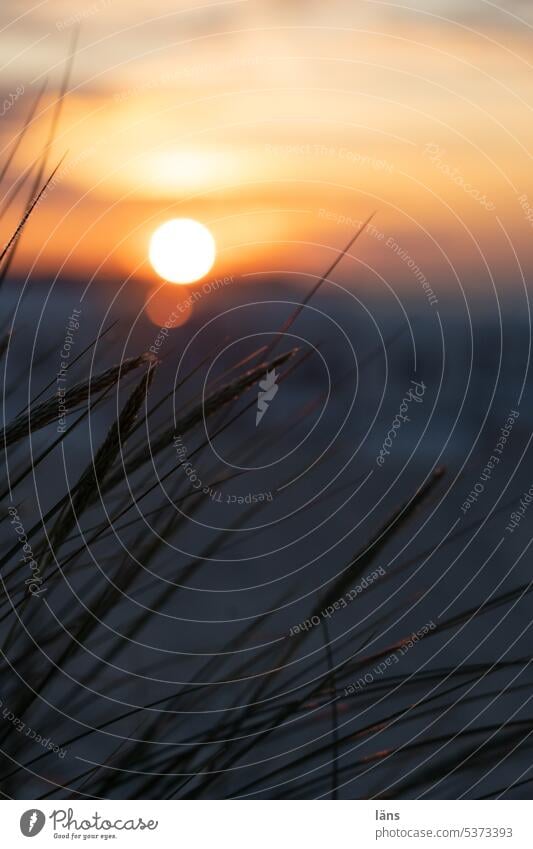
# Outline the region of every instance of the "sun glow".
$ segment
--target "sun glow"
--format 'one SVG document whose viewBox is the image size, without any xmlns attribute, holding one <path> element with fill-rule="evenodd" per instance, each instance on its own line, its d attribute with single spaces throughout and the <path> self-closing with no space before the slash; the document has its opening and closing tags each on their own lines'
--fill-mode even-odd
<svg viewBox="0 0 533 849">
<path fill-rule="evenodd" d="M 216 247 L 214 239 L 207 227 L 195 220 L 182 218 L 170 220 L 160 226 L 154 233 L 150 242 L 149 256 L 151 264 L 158 275 L 165 280 L 172 283 L 185 284 L 199 280 L 207 274 L 213 266 L 216 255 Z"/>
</svg>

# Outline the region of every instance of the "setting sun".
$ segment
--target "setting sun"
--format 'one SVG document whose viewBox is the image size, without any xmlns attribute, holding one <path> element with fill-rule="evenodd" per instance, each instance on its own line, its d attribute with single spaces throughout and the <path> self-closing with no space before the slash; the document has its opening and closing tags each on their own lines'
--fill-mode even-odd
<svg viewBox="0 0 533 849">
<path fill-rule="evenodd" d="M 183 284 L 191 283 L 200 279 L 208 273 L 214 264 L 216 252 L 216 247 L 214 239 L 210 231 L 201 223 L 192 219 L 182 219 L 171 219 L 160 226 L 154 233 L 150 241 L 149 258 L 154 269 L 160 277 L 169 282 Z"/>
</svg>

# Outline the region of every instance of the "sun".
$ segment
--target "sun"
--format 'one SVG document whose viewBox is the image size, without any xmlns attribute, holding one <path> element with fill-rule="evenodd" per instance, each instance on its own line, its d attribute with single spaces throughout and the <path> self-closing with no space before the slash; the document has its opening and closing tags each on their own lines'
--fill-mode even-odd
<svg viewBox="0 0 533 849">
<path fill-rule="evenodd" d="M 169 220 L 161 225 L 153 234 L 150 242 L 149 255 L 150 262 L 158 275 L 165 280 L 172 283 L 185 284 L 194 282 L 205 276 L 213 266 L 216 255 L 216 247 L 214 238 L 208 228 L 196 220 L 183 218 Z"/>
</svg>

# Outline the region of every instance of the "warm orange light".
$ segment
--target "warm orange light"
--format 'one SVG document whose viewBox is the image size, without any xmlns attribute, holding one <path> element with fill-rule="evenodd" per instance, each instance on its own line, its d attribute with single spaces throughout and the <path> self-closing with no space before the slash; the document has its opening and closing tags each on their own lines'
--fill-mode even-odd
<svg viewBox="0 0 533 849">
<path fill-rule="evenodd" d="M 213 266 L 216 254 L 216 248 L 214 239 L 210 231 L 201 223 L 192 219 L 171 219 L 158 228 L 151 238 L 149 254 L 150 261 L 155 271 L 165 280 L 172 283 L 184 284 L 194 282 L 205 276 Z"/>
<path fill-rule="evenodd" d="M 153 324 L 160 327 L 165 327 L 169 330 L 182 326 L 190 319 L 193 310 L 192 297 L 187 290 L 178 290 L 172 285 L 163 284 L 151 291 L 147 297 L 144 309 L 145 313 Z"/>
</svg>

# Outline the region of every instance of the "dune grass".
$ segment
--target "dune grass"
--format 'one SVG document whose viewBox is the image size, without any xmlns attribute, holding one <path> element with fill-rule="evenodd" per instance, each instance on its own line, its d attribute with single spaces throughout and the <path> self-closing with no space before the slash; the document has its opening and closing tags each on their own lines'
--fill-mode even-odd
<svg viewBox="0 0 533 849">
<path fill-rule="evenodd" d="M 257 385 L 267 372 L 280 368 L 282 385 L 307 365 L 309 355 L 292 348 L 273 355 L 305 306 L 361 236 L 371 216 L 285 321 L 271 344 L 247 353 L 209 383 L 202 398 L 185 396 L 189 381 L 212 356 L 208 353 L 177 386 L 150 405 L 149 393 L 156 380 L 156 357 L 143 352 L 77 382 L 67 392 L 65 404 L 79 415 L 62 434 L 56 433 L 57 396 L 48 393 L 55 380 L 52 358 L 47 385 L 1 431 L 8 476 L 2 486 L 2 499 L 18 508 L 29 498 L 32 478 L 53 459 L 59 464 L 66 441 L 81 431 L 96 408 L 109 416 L 108 433 L 92 453 L 88 444 L 84 470 L 56 502 L 36 514 L 25 533 L 46 587 L 44 604 L 28 592 L 20 547 L 2 515 L 6 546 L 1 557 L 0 635 L 3 665 L 2 707 L 68 753 L 64 759 L 17 734 L 11 718 L 1 720 L 0 791 L 5 798 L 310 798 L 314 796 L 396 798 L 477 794 L 475 782 L 496 758 L 512 758 L 528 747 L 532 724 L 526 716 L 500 724 L 484 716 L 497 698 L 522 694 L 530 685 L 528 657 L 519 656 L 491 663 L 445 664 L 446 653 L 423 651 L 500 609 L 509 610 L 532 591 L 529 583 L 489 594 L 481 581 L 477 589 L 479 601 L 437 622 L 412 651 L 418 661 L 376 676 L 371 670 L 409 644 L 413 633 L 397 623 L 413 598 L 410 590 L 390 604 L 373 602 L 386 587 L 432 554 L 433 545 L 389 567 L 387 552 L 398 536 L 415 525 L 445 484 L 445 469 L 438 468 L 376 527 L 367 543 L 358 542 L 352 557 L 343 564 L 333 549 L 321 587 L 308 598 L 306 618 L 320 621 L 294 639 L 245 607 L 232 623 L 233 632 L 211 655 L 201 640 L 197 649 L 182 649 L 197 633 L 176 613 L 176 641 L 155 664 L 151 657 L 153 620 L 184 608 L 194 581 L 201 582 L 207 563 L 238 549 L 234 534 L 269 511 L 265 502 L 243 507 L 227 527 L 201 543 L 194 556 L 178 557 L 175 552 L 205 503 L 181 474 L 172 449 L 176 435 L 190 436 L 194 461 L 202 464 L 209 452 L 203 422 L 216 421 L 212 437 L 235 434 L 231 455 L 236 465 L 267 453 L 269 439 L 243 444 L 237 425 L 256 404 Z M 50 146 L 60 113 L 61 97 L 53 115 L 51 132 L 19 224 L 0 254 L 0 278 L 4 282 L 21 236 L 59 165 L 42 181 Z M 366 586 L 344 615 L 345 631 L 335 636 L 322 612 L 374 569 L 386 565 L 384 581 Z M 216 458 L 205 472 L 209 487 L 222 490 L 243 472 L 230 473 Z M 0 176 L 3 180 L 43 98 L 39 91 Z M 133 377 L 136 382 L 115 419 L 106 405 Z M 275 437 L 283 441 L 320 402 L 320 395 Z M 480 524 L 473 521 L 442 544 L 441 551 Z M 463 724 L 461 712 L 470 705 L 479 707 L 478 720 Z M 175 420 L 158 418 L 171 400 L 180 412 Z M 351 681 L 369 674 L 367 686 L 347 695 Z M 104 339 L 107 329 L 73 361 L 80 367 L 85 354 Z M 36 435 L 45 440 L 44 448 L 27 456 Z M 290 590 L 281 587 L 274 611 L 282 607 Z M 255 533 L 255 538 L 275 538 L 276 527 Z M 493 796 L 502 791 L 499 771 L 495 771 Z M 0 356 L 6 358 L 10 338 L 7 332 Z M 171 541 L 177 548 L 165 559 L 165 549 Z M 170 486 L 167 496 L 158 498 L 163 484 Z M 293 468 L 286 468 L 283 483 L 290 481 Z M 362 469 L 350 485 L 356 492 Z M 217 584 L 225 586 L 223 567 Z"/>
</svg>

